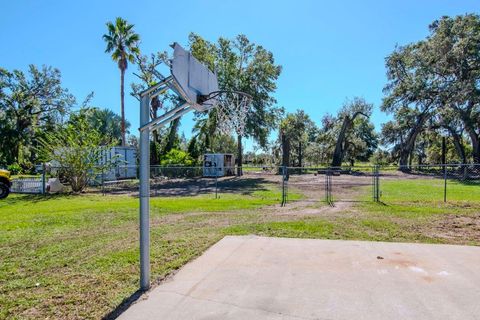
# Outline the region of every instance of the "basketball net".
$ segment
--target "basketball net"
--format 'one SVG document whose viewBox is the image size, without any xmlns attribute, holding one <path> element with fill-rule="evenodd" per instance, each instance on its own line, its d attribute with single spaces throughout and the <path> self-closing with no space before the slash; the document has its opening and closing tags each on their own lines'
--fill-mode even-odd
<svg viewBox="0 0 480 320">
<path fill-rule="evenodd" d="M 252 98 L 251 96 L 245 93 L 237 91 L 219 91 L 211 94 L 208 103 L 216 107 L 217 125 L 218 130 L 223 134 L 230 134 L 233 132 L 242 137 L 244 134 L 247 116 Z"/>
</svg>

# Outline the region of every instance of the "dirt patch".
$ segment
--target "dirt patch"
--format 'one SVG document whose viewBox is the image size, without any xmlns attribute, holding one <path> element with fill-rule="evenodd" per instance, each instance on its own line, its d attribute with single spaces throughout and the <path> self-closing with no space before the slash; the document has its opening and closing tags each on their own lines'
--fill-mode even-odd
<svg viewBox="0 0 480 320">
<path fill-rule="evenodd" d="M 480 241 L 480 213 L 469 215 L 444 215 L 435 220 L 428 226 L 426 226 L 428 234 L 433 237 L 447 239 L 450 241 L 458 241 L 461 243 L 468 243 L 472 241 Z"/>
</svg>

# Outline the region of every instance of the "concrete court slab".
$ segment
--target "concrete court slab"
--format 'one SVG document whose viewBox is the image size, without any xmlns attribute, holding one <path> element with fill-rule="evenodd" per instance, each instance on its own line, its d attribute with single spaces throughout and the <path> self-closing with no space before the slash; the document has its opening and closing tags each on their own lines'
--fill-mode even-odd
<svg viewBox="0 0 480 320">
<path fill-rule="evenodd" d="M 250 236 L 228 236 L 213 246 L 197 259 L 183 267 L 172 279 L 154 289 L 123 313 L 119 318 L 124 320 L 147 319 L 377 319 L 480 319 L 480 247 L 443 245 L 277 238 Z"/>
</svg>

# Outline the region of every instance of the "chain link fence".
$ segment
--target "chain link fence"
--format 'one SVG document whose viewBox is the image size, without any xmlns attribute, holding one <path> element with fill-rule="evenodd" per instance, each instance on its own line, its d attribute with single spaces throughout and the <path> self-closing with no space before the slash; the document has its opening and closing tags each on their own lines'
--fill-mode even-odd
<svg viewBox="0 0 480 320">
<path fill-rule="evenodd" d="M 424 201 L 437 202 L 480 201 L 480 164 L 450 164 L 442 165 L 439 164 L 435 165 L 414 165 L 395 167 L 389 167 L 385 166 L 380 168 L 380 184 L 381 201 L 387 203 L 393 201 L 403 201 L 420 202 Z"/>
<path fill-rule="evenodd" d="M 332 205 L 336 202 L 360 202 L 431 201 L 445 202 L 454 201 L 480 201 L 480 164 L 449 164 L 443 165 L 377 166 L 313 167 L 243 166 L 243 176 L 235 176 L 235 168 L 211 167 L 150 166 L 150 192 L 152 197 L 178 197 L 208 195 L 217 198 L 230 194 L 251 195 L 259 191 L 267 191 L 274 194 L 280 205 L 297 202 L 324 203 Z M 120 166 L 106 171 L 97 170 L 91 175 L 84 192 L 89 193 L 138 196 L 139 184 L 137 166 Z M 62 174 L 61 168 L 50 168 L 46 172 L 34 177 L 17 178 L 13 180 L 11 191 L 15 193 L 46 193 L 71 192 L 68 181 Z"/>
</svg>

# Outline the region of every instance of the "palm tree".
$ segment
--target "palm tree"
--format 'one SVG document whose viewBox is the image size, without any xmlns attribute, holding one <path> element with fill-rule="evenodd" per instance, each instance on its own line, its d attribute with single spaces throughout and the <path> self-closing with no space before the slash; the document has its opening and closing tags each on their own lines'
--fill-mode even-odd
<svg viewBox="0 0 480 320">
<path fill-rule="evenodd" d="M 120 17 L 116 17 L 115 24 L 111 22 L 107 22 L 108 33 L 103 35 L 103 38 L 107 45 L 105 52 L 110 53 L 113 60 L 117 63 L 121 73 L 121 117 L 122 119 L 121 124 L 122 146 L 125 146 L 126 142 L 125 134 L 126 130 L 125 125 L 124 98 L 124 79 L 125 71 L 128 66 L 128 62 L 133 63 L 135 55 L 139 53 L 138 43 L 140 39 L 139 35 L 135 33 L 133 29 L 134 25 L 129 23 L 124 19 Z"/>
</svg>

